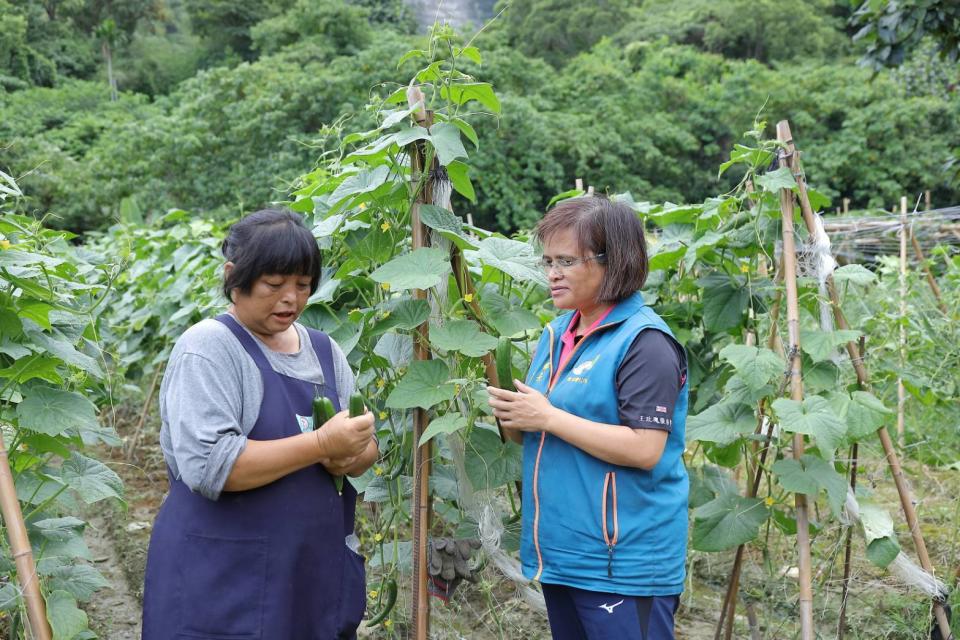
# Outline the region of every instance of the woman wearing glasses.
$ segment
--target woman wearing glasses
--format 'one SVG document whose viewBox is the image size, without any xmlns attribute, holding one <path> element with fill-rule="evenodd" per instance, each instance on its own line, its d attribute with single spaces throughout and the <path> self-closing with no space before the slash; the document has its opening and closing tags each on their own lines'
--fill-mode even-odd
<svg viewBox="0 0 960 640">
<path fill-rule="evenodd" d="M 544 329 L 524 384 L 516 381 L 517 393 L 490 387 L 490 404 L 503 427 L 523 446 L 523 527 L 521 555 L 525 575 L 542 583 L 553 639 L 673 640 L 674 617 L 685 578 L 688 481 L 682 458 L 687 405 L 686 356 L 664 321 L 644 303 L 639 291 L 649 270 L 642 224 L 627 205 L 592 196 L 564 201 L 546 214 L 535 231 L 543 249 L 542 265 L 548 278 L 552 300 L 558 309 L 570 309 Z"/>
</svg>

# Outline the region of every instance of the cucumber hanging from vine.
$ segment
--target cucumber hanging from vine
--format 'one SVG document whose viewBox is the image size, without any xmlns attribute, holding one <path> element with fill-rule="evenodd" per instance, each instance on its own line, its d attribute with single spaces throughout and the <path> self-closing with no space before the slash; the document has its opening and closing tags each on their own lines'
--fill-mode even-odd
<svg viewBox="0 0 960 640">
<path fill-rule="evenodd" d="M 373 617 L 366 622 L 366 626 L 374 626 L 384 621 L 390 614 L 396 602 L 397 598 L 398 587 L 396 581 L 391 577 L 387 582 L 384 591 L 384 604 L 380 611 L 376 613 Z"/>
</svg>

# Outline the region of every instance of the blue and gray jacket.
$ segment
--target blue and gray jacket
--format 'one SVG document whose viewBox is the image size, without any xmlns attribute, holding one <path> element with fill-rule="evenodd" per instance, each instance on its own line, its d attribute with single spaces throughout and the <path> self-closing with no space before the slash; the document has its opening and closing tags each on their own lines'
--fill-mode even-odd
<svg viewBox="0 0 960 640">
<path fill-rule="evenodd" d="M 525 576 L 545 583 L 562 584 L 587 590 L 635 596 L 660 596 L 680 594 L 684 587 L 687 534 L 688 477 L 682 460 L 688 389 L 684 381 L 672 418 L 672 427 L 659 463 L 650 471 L 611 464 L 598 459 L 556 437 L 540 432 L 525 432 L 523 447 L 523 524 L 521 556 Z M 599 326 L 586 334 L 575 347 L 563 370 L 556 374 L 562 346 L 560 340 L 574 314 L 568 313 L 551 322 L 543 332 L 525 383 L 548 396 L 553 406 L 591 421 L 615 425 L 620 423 L 615 380 L 618 369 L 638 333 L 651 327 L 673 336 L 666 323 L 635 294 L 615 306 Z"/>
</svg>

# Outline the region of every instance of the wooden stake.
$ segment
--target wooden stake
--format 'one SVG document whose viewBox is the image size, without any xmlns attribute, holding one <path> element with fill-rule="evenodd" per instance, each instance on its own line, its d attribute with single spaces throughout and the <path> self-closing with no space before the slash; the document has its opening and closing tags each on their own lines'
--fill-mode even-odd
<svg viewBox="0 0 960 640">
<path fill-rule="evenodd" d="M 152 401 L 157 389 L 158 384 L 165 366 L 159 364 L 149 387 L 148 391 L 137 425 L 126 446 L 124 454 L 127 461 L 132 461 L 136 458 L 135 454 L 141 439 L 143 430 L 152 405 Z"/>
<path fill-rule="evenodd" d="M 575 188 L 580 191 L 583 191 L 583 179 L 581 178 L 576 178 L 575 181 Z"/>
<path fill-rule="evenodd" d="M 901 373 L 906 364 L 906 338 L 907 304 L 906 300 L 907 290 L 906 276 L 907 272 L 906 248 L 907 232 L 907 198 L 902 196 L 900 206 L 901 210 L 899 284 L 899 310 L 900 314 L 899 339 L 899 365 Z M 897 434 L 899 447 L 903 452 L 905 445 L 905 409 L 906 397 L 902 374 L 898 374 L 897 381 Z"/>
<path fill-rule="evenodd" d="M 913 496 L 904 476 L 898 456 L 885 426 L 881 426 L 877 432 L 898 491 L 901 504 L 922 568 L 930 575 L 935 575 L 926 547 L 914 506 Z M 865 390 L 870 390 L 869 376 L 857 343 L 849 341 L 846 347 L 858 379 L 858 385 Z M 837 329 L 848 330 L 849 326 L 842 311 L 835 284 L 831 274 L 826 281 Z M 943 638 L 953 638 L 947 619 L 942 600 L 935 596 L 932 600 L 934 615 Z M 814 233 L 817 227 L 813 217 L 803 216 L 809 233 Z M 802 175 L 797 178 L 798 183 L 803 181 Z M 810 210 L 809 203 L 803 210 Z M 785 120 L 784 125 L 790 130 Z"/>
<path fill-rule="evenodd" d="M 850 198 L 844 198 L 842 199 L 843 207 L 843 214 L 845 215 L 849 213 L 849 206 L 851 201 Z"/>
<path fill-rule="evenodd" d="M 852 540 L 853 527 L 848 527 L 846 533 L 844 559 L 844 570 L 841 603 L 838 619 L 837 634 L 837 640 L 842 640 L 846 629 L 846 613 L 849 590 L 849 585 L 851 570 Z M 855 493 L 856 486 L 858 457 L 858 444 L 854 443 L 851 447 L 850 479 L 848 484 Z"/>
<path fill-rule="evenodd" d="M 8 531 L 11 550 L 16 568 L 16 578 L 26 606 L 29 625 L 34 640 L 51 640 L 52 634 L 46 615 L 45 602 L 41 593 L 31 548 L 9 463 L 8 453 L 0 431 L 0 509 L 5 527 Z"/>
<path fill-rule="evenodd" d="M 790 389 L 792 400 L 803 402 L 803 392 L 801 372 L 799 317 L 796 265 L 796 253 L 794 231 L 794 203 L 792 189 L 782 189 L 780 193 L 782 224 L 784 275 L 786 295 L 789 344 L 788 361 L 791 371 Z M 799 602 L 801 630 L 801 640 L 814 640 L 812 578 L 812 567 L 806 494 L 796 493 L 795 498 L 800 589 Z M 781 121 L 777 126 L 777 140 L 786 145 L 786 152 L 781 152 L 781 161 L 786 163 L 794 174 L 798 175 L 791 133 L 787 121 Z M 802 434 L 793 434 L 793 459 L 800 459 L 804 452 L 804 439 Z"/>
<path fill-rule="evenodd" d="M 939 287 L 927 263 L 921 247 L 912 230 L 909 234 L 914 251 L 925 273 L 928 284 L 937 302 L 939 308 L 944 314 L 948 314 L 948 310 L 942 299 L 942 295 Z"/>
<path fill-rule="evenodd" d="M 419 441 L 428 424 L 426 410 L 417 407 L 414 411 L 413 448 L 414 475 L 413 486 L 413 570 L 411 623 L 415 640 L 427 640 L 429 635 L 430 605 L 427 587 L 428 536 L 431 526 L 431 498 L 429 490 L 432 444 L 431 440 L 419 447 Z M 428 230 L 421 221 L 419 213 L 420 205 L 432 203 L 431 178 L 427 176 L 411 207 L 412 245 L 414 250 L 430 245 Z M 409 150 L 411 161 L 411 179 L 416 185 L 431 168 L 424 166 L 425 160 L 422 141 L 411 143 Z M 429 320 L 417 327 L 414 338 L 414 358 L 418 361 L 430 360 L 431 356 L 429 344 Z M 412 85 L 407 90 L 408 105 L 412 108 L 418 103 L 425 105 L 424 96 L 418 86 Z M 433 120 L 433 113 L 420 108 L 415 115 L 420 125 L 429 129 Z M 427 292 L 421 289 L 414 289 L 413 299 L 427 300 Z"/>
<path fill-rule="evenodd" d="M 932 206 L 931 195 L 931 191 L 926 189 L 925 194 L 925 210 L 927 211 L 931 210 Z"/>
</svg>

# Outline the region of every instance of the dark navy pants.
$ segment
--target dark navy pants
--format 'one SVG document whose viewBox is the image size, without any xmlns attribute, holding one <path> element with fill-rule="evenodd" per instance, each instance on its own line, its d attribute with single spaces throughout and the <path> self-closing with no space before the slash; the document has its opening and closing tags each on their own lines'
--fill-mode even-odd
<svg viewBox="0 0 960 640">
<path fill-rule="evenodd" d="M 546 603 L 553 640 L 674 640 L 674 616 L 679 604 L 679 595 L 642 597 L 588 591 L 572 587 L 543 583 L 542 588 Z"/>
</svg>

